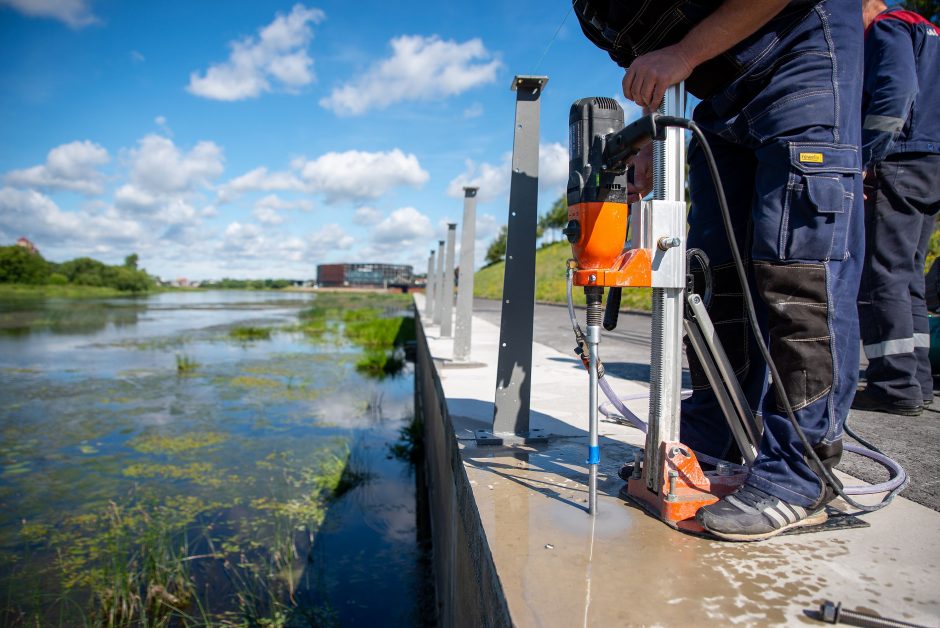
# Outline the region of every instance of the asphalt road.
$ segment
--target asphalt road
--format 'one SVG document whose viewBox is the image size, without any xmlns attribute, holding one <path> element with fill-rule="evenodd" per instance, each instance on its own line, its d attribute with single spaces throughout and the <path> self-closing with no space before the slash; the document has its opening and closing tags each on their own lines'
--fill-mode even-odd
<svg viewBox="0 0 940 628">
<path fill-rule="evenodd" d="M 910 476 L 910 484 L 902 496 L 940 512 L 940 399 L 937 399 L 920 417 L 909 417 L 851 410 L 847 423 L 854 432 L 878 447 L 887 455 L 900 463 Z M 651 318 L 646 314 L 621 313 L 618 328 L 613 332 L 603 332 L 601 355 L 607 372 L 622 378 L 648 384 L 650 377 L 649 359 Z M 573 357 L 574 341 L 566 307 L 538 303 L 535 308 L 534 340 Z M 870 482 L 879 482 L 887 479 L 887 473 L 878 465 L 858 456 L 846 453 L 838 469 Z M 500 302 L 495 300 L 474 299 L 474 314 L 496 325 L 500 324 Z M 583 310 L 579 310 L 578 317 L 583 326 Z M 691 385 L 684 370 L 684 385 Z M 935 382 L 935 400 L 939 389 Z"/>
</svg>

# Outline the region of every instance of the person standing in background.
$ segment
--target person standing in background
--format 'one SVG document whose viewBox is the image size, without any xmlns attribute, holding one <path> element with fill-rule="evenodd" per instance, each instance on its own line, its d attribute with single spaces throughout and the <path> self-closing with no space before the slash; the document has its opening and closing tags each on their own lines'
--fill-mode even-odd
<svg viewBox="0 0 940 628">
<path fill-rule="evenodd" d="M 862 151 L 865 170 L 865 235 L 866 252 L 858 303 L 863 346 L 868 362 L 865 389 L 857 393 L 852 408 L 917 417 L 933 398 L 933 382 L 928 358 L 930 339 L 925 294 L 925 256 L 934 225 L 934 216 L 940 208 L 940 29 L 915 12 L 888 8 L 884 0 L 862 0 L 865 31 L 865 56 L 862 131 Z"/>
</svg>

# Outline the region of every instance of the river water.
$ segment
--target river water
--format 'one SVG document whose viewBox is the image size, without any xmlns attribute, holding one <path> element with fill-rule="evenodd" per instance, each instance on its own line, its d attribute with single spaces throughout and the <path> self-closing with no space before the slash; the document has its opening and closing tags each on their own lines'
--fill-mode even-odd
<svg viewBox="0 0 940 628">
<path fill-rule="evenodd" d="M 4 625 L 199 625 L 220 623 L 267 625 L 424 625 L 428 618 L 427 554 L 417 532 L 414 469 L 395 446 L 413 413 L 413 375 L 409 366 L 399 375 L 374 379 L 358 374 L 354 364 L 363 351 L 334 333 L 313 336 L 297 331 L 298 314 L 317 297 L 308 293 L 210 291 L 164 293 L 141 298 L 84 300 L 28 299 L 0 302 L 0 621 Z M 271 329 L 270 337 L 238 341 L 230 331 L 246 326 Z"/>
</svg>

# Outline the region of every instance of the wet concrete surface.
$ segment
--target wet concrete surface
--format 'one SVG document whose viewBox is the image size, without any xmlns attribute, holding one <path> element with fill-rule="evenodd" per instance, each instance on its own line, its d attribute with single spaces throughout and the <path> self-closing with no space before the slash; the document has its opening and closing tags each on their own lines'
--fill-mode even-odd
<svg viewBox="0 0 940 628">
<path fill-rule="evenodd" d="M 553 436 L 544 444 L 481 448 L 473 438 L 475 430 L 488 427 L 492 418 L 499 329 L 498 302 L 476 302 L 471 358 L 478 368 L 449 368 L 452 339 L 439 337 L 438 327 L 426 325 L 428 344 L 435 359 L 462 460 L 482 526 L 515 625 L 524 626 L 693 625 L 820 625 L 809 616 L 826 599 L 843 602 L 844 607 L 929 626 L 940 625 L 940 598 L 935 591 L 940 575 L 940 514 L 906 499 L 897 499 L 889 508 L 863 517 L 871 527 L 780 537 L 753 544 L 726 543 L 675 531 L 619 497 L 618 467 L 643 440 L 639 431 L 609 423 L 601 423 L 601 459 L 597 518 L 586 513 L 587 378 L 572 353 L 566 310 L 553 306 L 537 306 L 533 353 L 531 426 Z M 646 416 L 648 378 L 639 377 L 648 366 L 648 316 L 624 316 L 615 338 L 605 337 L 607 364 L 625 363 L 621 377 L 610 370 L 613 389 L 621 396 L 640 395 L 627 405 L 640 416 Z M 843 476 L 846 483 L 857 484 L 858 480 Z"/>
<path fill-rule="evenodd" d="M 847 421 L 853 432 L 877 447 L 904 467 L 912 481 L 902 496 L 940 512 L 940 400 L 936 400 L 918 418 L 883 413 L 852 410 Z M 602 333 L 601 355 L 608 373 L 621 378 L 649 386 L 650 315 L 642 313 L 621 313 L 617 330 Z M 536 304 L 534 340 L 573 358 L 574 344 L 567 309 L 560 305 Z M 869 482 L 875 483 L 887 480 L 887 474 L 881 466 L 858 456 L 846 454 L 839 466 L 841 470 Z M 475 298 L 474 315 L 495 325 L 500 325 L 500 301 Z M 684 370 L 684 385 L 689 385 L 688 373 Z M 863 374 L 866 363 L 863 355 L 860 369 Z M 579 321 L 583 321 L 583 310 L 579 310 Z M 935 386 L 935 399 L 940 388 Z"/>
</svg>

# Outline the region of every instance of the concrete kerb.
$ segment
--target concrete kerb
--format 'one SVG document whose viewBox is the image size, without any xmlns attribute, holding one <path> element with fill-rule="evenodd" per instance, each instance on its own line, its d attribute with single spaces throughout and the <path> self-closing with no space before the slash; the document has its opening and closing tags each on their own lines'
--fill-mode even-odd
<svg viewBox="0 0 940 628">
<path fill-rule="evenodd" d="M 775 538 L 758 544 L 731 544 L 679 534 L 620 499 L 617 469 L 644 440 L 639 432 L 616 424 L 602 423 L 598 517 L 592 521 L 586 510 L 587 377 L 577 360 L 537 343 L 533 347 L 532 426 L 555 436 L 547 444 L 512 447 L 476 447 L 475 430 L 488 428 L 492 419 L 499 329 L 474 316 L 472 355 L 485 366 L 469 370 L 437 367 L 451 358 L 452 341 L 438 337 L 435 325 L 425 325 L 418 342 L 426 344 L 427 360 L 418 379 L 435 382 L 434 391 L 445 398 L 433 399 L 426 387 L 423 404 L 440 408 L 426 415 L 428 435 L 429 481 L 432 485 L 430 500 L 435 529 L 435 567 L 442 625 L 569 625 L 789 624 L 808 620 L 806 613 L 827 599 L 842 602 L 845 608 L 865 608 L 886 617 L 928 625 L 940 625 L 940 600 L 930 582 L 940 582 L 940 514 L 899 497 L 887 509 L 863 517 L 872 527 Z M 620 396 L 647 391 L 640 384 L 607 376 Z M 646 400 L 628 402 L 630 409 L 645 417 Z"/>
</svg>

